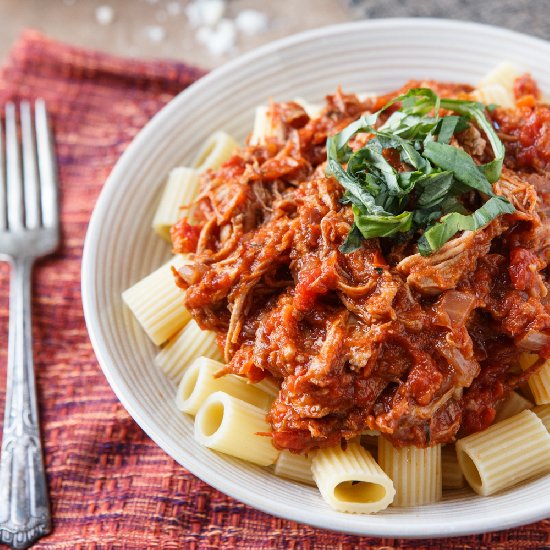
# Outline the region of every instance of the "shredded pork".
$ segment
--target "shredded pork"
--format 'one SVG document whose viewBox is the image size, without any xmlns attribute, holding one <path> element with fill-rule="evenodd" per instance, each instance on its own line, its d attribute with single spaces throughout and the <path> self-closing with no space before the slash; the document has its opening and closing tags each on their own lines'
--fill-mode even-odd
<svg viewBox="0 0 550 550">
<path fill-rule="evenodd" d="M 325 176 L 326 137 L 341 130 L 361 114 L 379 109 L 392 95 L 360 102 L 355 95 L 338 91 L 328 99 L 321 117 L 312 121 L 297 103 L 272 104 L 270 114 L 271 133 L 259 144 L 246 146 L 216 171 L 202 175 L 201 194 L 195 206 L 193 225 L 185 218 L 173 227 L 174 252 L 194 252 L 194 262 L 180 269 L 176 281 L 185 291 L 184 304 L 202 328 L 218 332 L 227 363 L 223 372 L 238 374 L 256 382 L 268 376 L 280 384 L 280 392 L 268 415 L 275 446 L 297 452 L 336 444 L 369 429 L 379 430 L 396 445 L 425 446 L 452 441 L 459 434 L 485 429 L 494 419 L 496 405 L 530 374 L 517 372 L 518 355 L 525 348 L 550 357 L 550 309 L 547 294 L 550 233 L 546 219 L 549 150 L 527 158 L 513 141 L 507 152 L 507 166 L 493 190 L 511 200 L 517 212 L 498 217 L 483 229 L 458 235 L 431 256 L 419 256 L 414 243 L 372 238 L 348 255 L 339 250 L 353 223 L 351 208 L 340 203 L 344 189 L 334 178 Z M 487 154 L 486 140 L 475 127 L 456 143 L 481 163 Z M 522 136 L 522 116 L 498 109 L 494 116 L 509 134 Z M 468 98 L 470 87 L 429 82 L 429 86 L 442 96 Z M 542 125 L 532 134 L 531 144 L 550 143 L 550 127 Z M 527 118 L 546 109 L 537 104 Z M 410 83 L 394 95 L 420 83 Z"/>
</svg>

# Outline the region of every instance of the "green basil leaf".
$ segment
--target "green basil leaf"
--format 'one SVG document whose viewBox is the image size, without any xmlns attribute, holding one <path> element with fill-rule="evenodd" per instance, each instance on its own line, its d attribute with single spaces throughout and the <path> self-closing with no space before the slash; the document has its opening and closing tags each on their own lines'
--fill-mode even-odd
<svg viewBox="0 0 550 550">
<path fill-rule="evenodd" d="M 436 142 L 429 142 L 424 149 L 424 156 L 429 159 L 432 163 L 444 170 L 453 172 L 456 179 L 470 187 L 490 196 L 494 195 L 492 188 L 487 179 L 474 162 L 471 156 L 464 151 L 450 145 Z"/>
<path fill-rule="evenodd" d="M 417 202 L 418 206 L 425 208 L 430 208 L 440 203 L 448 194 L 453 184 L 453 173 L 449 171 L 445 171 L 441 172 L 435 172 L 429 175 L 423 177 L 417 181 L 417 186 L 422 186 L 422 191 L 419 196 Z"/>
<path fill-rule="evenodd" d="M 355 223 L 365 239 L 377 237 L 387 237 L 399 232 L 406 232 L 411 229 L 413 217 L 413 213 L 407 211 L 395 216 L 386 216 L 366 215 L 361 213 L 357 207 L 352 206 L 355 218 Z"/>
<path fill-rule="evenodd" d="M 402 191 L 398 184 L 396 171 L 388 162 L 381 153 L 372 148 L 364 147 L 352 155 L 348 163 L 348 173 L 352 175 L 356 175 L 360 167 L 365 167 L 370 172 L 376 171 L 383 180 L 390 194 L 395 195 L 401 195 Z"/>
<path fill-rule="evenodd" d="M 456 116 L 447 116 L 442 118 L 439 126 L 438 133 L 438 142 L 441 143 L 448 144 L 453 136 L 455 132 L 460 117 Z"/>
<path fill-rule="evenodd" d="M 425 232 L 418 241 L 418 248 L 421 255 L 428 255 L 439 249 L 455 235 L 459 232 L 467 230 L 474 231 L 485 226 L 499 215 L 514 212 L 514 208 L 509 201 L 501 197 L 493 197 L 471 214 L 465 215 L 455 212 L 444 216 L 440 221 Z"/>
<path fill-rule="evenodd" d="M 339 151 L 343 150 L 352 136 L 361 131 L 364 132 L 374 132 L 373 126 L 377 121 L 380 111 L 366 116 L 364 115 L 354 122 L 350 124 L 339 133 L 331 138 L 335 147 L 334 152 L 337 159 Z"/>
<path fill-rule="evenodd" d="M 345 189 L 341 204 L 351 204 L 355 222 L 340 250 L 350 252 L 360 246 L 362 238 L 389 237 L 410 239 L 416 230 L 426 229 L 418 243 L 421 253 L 432 253 L 459 231 L 481 227 L 499 214 L 514 211 L 513 206 L 505 199 L 494 194 L 490 185 L 500 177 L 504 155 L 504 148 L 485 113 L 483 105 L 475 102 L 440 98 L 431 89 L 413 89 L 389 102 L 377 112 L 361 117 L 327 140 L 327 174 L 335 177 Z M 448 145 L 455 134 L 467 128 L 472 119 L 488 138 L 495 156 L 493 161 L 479 167 L 464 150 Z M 473 213 L 468 213 L 460 197 L 474 189 L 490 199 Z M 396 171 L 384 155 L 389 148 L 397 151 L 402 162 L 414 168 L 414 171 Z M 366 145 L 354 152 L 347 142 L 358 132 L 367 132 L 374 135 Z M 391 114 L 382 126 L 375 128 L 379 115 L 397 102 L 401 102 L 400 109 Z M 440 117 L 441 107 L 456 114 Z"/>
<path fill-rule="evenodd" d="M 441 103 L 442 107 L 453 111 L 473 119 L 488 138 L 495 156 L 494 160 L 484 165 L 480 166 L 480 169 L 490 183 L 496 182 L 500 177 L 502 169 L 505 152 L 504 146 L 495 131 L 491 123 L 485 115 L 483 105 L 476 102 L 465 101 L 450 99 L 443 99 Z"/>
<path fill-rule="evenodd" d="M 361 248 L 364 239 L 360 231 L 355 223 L 354 223 L 345 241 L 339 248 L 340 252 L 347 254 L 355 251 Z"/>
<path fill-rule="evenodd" d="M 407 140 L 396 134 L 392 134 L 385 131 L 376 132 L 376 139 L 382 144 L 384 148 L 394 148 L 400 151 L 401 160 L 411 165 L 418 170 L 426 168 L 426 161 L 416 149 L 413 142 Z"/>
<path fill-rule="evenodd" d="M 337 161 L 330 159 L 327 164 L 329 171 L 349 193 L 353 196 L 362 204 L 363 204 L 370 213 L 388 214 L 385 210 L 377 205 L 373 196 L 361 186 L 359 182 L 348 174 Z"/>
</svg>

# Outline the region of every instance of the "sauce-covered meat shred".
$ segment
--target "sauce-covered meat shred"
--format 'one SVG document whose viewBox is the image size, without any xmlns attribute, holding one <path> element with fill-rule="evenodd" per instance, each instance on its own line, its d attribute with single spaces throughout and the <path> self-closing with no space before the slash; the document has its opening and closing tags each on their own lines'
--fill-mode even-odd
<svg viewBox="0 0 550 550">
<path fill-rule="evenodd" d="M 368 239 L 358 250 L 345 254 L 339 250 L 354 221 L 350 206 L 341 204 L 343 189 L 336 179 L 325 174 L 326 139 L 363 114 L 378 109 L 389 99 L 412 87 L 428 86 L 444 97 L 468 98 L 472 88 L 465 85 L 411 82 L 396 93 L 364 101 L 340 90 L 328 97 L 321 117 L 312 120 L 297 102 L 271 104 L 271 126 L 263 144 L 245 146 L 218 170 L 204 173 L 192 220 L 184 219 L 171 229 L 175 253 L 194 252 L 194 262 L 178 271 L 177 282 L 185 291 L 184 304 L 202 328 L 218 332 L 227 363 L 224 370 L 257 381 L 267 376 L 280 384 L 280 392 L 268 414 L 275 446 L 297 452 L 333 445 L 369 429 L 377 429 L 396 446 L 425 446 L 453 441 L 456 436 L 484 429 L 494 420 L 496 406 L 539 365 L 524 373 L 517 368 L 519 353 L 528 350 L 550 358 L 550 314 L 547 267 L 550 256 L 550 229 L 546 220 L 550 183 L 550 107 L 539 102 L 540 93 L 527 75 L 516 82 L 517 110 L 496 109 L 490 116 L 506 147 L 505 169 L 493 189 L 511 201 L 517 211 L 497 218 L 477 232 L 463 232 L 430 256 L 419 256 L 414 243 L 397 239 Z M 480 131 L 465 132 L 457 144 L 480 162 L 486 161 L 488 151 Z"/>
</svg>

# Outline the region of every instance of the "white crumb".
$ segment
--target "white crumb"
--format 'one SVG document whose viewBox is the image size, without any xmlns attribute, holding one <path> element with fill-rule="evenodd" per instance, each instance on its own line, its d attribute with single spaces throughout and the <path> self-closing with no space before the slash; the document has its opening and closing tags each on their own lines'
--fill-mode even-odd
<svg viewBox="0 0 550 550">
<path fill-rule="evenodd" d="M 148 39 L 152 42 L 159 43 L 163 41 L 166 37 L 166 30 L 161 26 L 155 25 L 145 27 L 145 32 Z"/>
<path fill-rule="evenodd" d="M 96 21 L 101 25 L 105 26 L 109 25 L 113 22 L 115 15 L 114 11 L 112 7 L 108 5 L 102 5 L 97 7 L 95 13 Z"/>
<path fill-rule="evenodd" d="M 235 24 L 230 19 L 223 19 L 213 28 L 203 26 L 198 29 L 196 36 L 197 40 L 206 46 L 212 55 L 219 56 L 230 53 L 235 47 L 236 37 L 236 31 Z"/>
<path fill-rule="evenodd" d="M 169 15 L 174 16 L 180 15 L 182 11 L 182 7 L 180 3 L 176 1 L 170 1 L 172 2 L 168 2 L 166 6 L 166 10 Z"/>
<path fill-rule="evenodd" d="M 196 28 L 204 26 L 213 27 L 221 21 L 225 12 L 226 5 L 223 0 L 194 0 L 186 6 L 186 10 L 185 10 L 191 26 Z"/>
<path fill-rule="evenodd" d="M 246 35 L 255 35 L 268 29 L 268 18 L 266 14 L 256 10 L 244 10 L 239 12 L 235 20 L 235 25 L 239 31 Z"/>
</svg>

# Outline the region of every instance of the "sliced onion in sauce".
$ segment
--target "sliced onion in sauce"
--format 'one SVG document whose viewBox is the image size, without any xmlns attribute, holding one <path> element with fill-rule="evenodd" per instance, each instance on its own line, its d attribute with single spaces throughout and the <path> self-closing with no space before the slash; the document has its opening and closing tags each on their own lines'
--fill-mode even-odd
<svg viewBox="0 0 550 550">
<path fill-rule="evenodd" d="M 472 294 L 455 290 L 449 290 L 440 298 L 438 306 L 440 311 L 447 314 L 452 326 L 464 325 L 476 305 L 476 297 Z"/>
<path fill-rule="evenodd" d="M 550 335 L 539 331 L 531 330 L 524 336 L 516 341 L 516 345 L 521 348 L 527 350 L 534 351 L 538 351 L 550 343 Z"/>
</svg>

